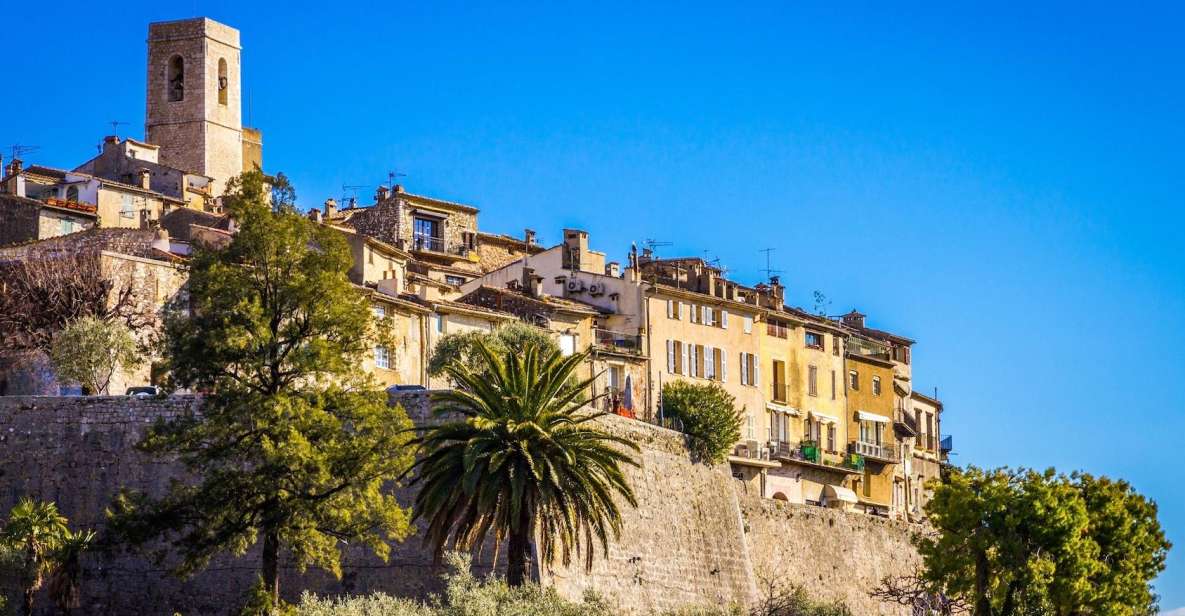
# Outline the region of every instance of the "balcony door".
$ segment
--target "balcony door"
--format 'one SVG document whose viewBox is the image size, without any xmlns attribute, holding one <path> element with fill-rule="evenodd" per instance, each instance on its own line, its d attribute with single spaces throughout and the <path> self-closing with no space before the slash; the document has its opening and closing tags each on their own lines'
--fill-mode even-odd
<svg viewBox="0 0 1185 616">
<path fill-rule="evenodd" d="M 413 231 L 416 248 L 437 251 L 443 251 L 443 240 L 441 232 L 442 222 L 438 220 L 427 218 L 415 217 Z"/>
</svg>

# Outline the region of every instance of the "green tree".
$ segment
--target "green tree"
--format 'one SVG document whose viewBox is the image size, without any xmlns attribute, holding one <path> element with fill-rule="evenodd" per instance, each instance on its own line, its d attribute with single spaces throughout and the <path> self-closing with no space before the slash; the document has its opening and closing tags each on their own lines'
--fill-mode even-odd
<svg viewBox="0 0 1185 616">
<path fill-rule="evenodd" d="M 122 368 L 132 367 L 139 363 L 136 341 L 127 326 L 119 322 L 103 320 L 92 316 L 83 316 L 71 322 L 55 337 L 51 351 L 51 358 L 57 370 L 59 379 L 67 382 L 76 381 L 90 394 L 106 393 L 113 375 Z"/>
<path fill-rule="evenodd" d="M 697 385 L 680 380 L 663 384 L 661 402 L 664 415 L 678 419 L 682 424 L 684 433 L 688 435 L 692 450 L 697 459 L 709 464 L 717 464 L 726 459 L 728 453 L 739 440 L 741 435 L 741 412 L 735 408 L 735 398 L 716 383 Z"/>
<path fill-rule="evenodd" d="M 47 587 L 52 600 L 62 613 L 67 615 L 75 608 L 79 606 L 80 599 L 82 568 L 81 556 L 90 550 L 97 535 L 88 529 L 65 533 L 55 553 L 55 566 L 50 576 Z"/>
<path fill-rule="evenodd" d="M 474 370 L 479 369 L 484 361 L 477 350 L 478 346 L 483 344 L 495 353 L 501 355 L 512 349 L 518 351 L 532 345 L 550 352 L 559 352 L 559 346 L 546 330 L 521 322 L 513 322 L 499 326 L 491 332 L 474 331 L 446 335 L 436 344 L 428 365 L 428 374 L 435 377 L 446 374 L 448 366 L 459 362 Z"/>
<path fill-rule="evenodd" d="M 553 563 L 557 550 L 565 567 L 574 551 L 583 551 L 586 567 L 591 567 L 596 540 L 607 554 L 609 536 L 617 537 L 622 526 L 617 496 L 632 507 L 637 503 L 621 469 L 622 465 L 637 465 L 630 453 L 638 450 L 633 443 L 598 429 L 591 422 L 603 414 L 582 408 L 589 402 L 585 396 L 590 380 L 570 387 L 569 380 L 586 358 L 585 353 L 562 357 L 560 353 L 532 346 L 499 354 L 480 343 L 475 348 L 482 362 L 474 369 L 458 359 L 445 369 L 458 388 L 437 395 L 435 410 L 440 415 L 454 414 L 460 418 L 429 427 L 417 440 L 423 455 L 417 463 L 419 491 L 414 502 L 414 518 L 427 520 L 426 542 L 439 554 L 447 545 L 466 550 L 481 546 L 492 530 L 495 545 L 508 541 L 507 584 L 520 587 L 525 582 L 530 541 L 538 531 L 541 560 Z"/>
<path fill-rule="evenodd" d="M 32 615 L 35 594 L 42 586 L 47 576 L 54 575 L 62 561 L 64 546 L 71 550 L 78 545 L 75 536 L 69 529 L 67 519 L 59 513 L 55 503 L 49 502 L 39 502 L 24 497 L 14 507 L 0 532 L 0 541 L 6 548 L 15 552 L 19 559 L 16 564 L 18 580 L 22 591 L 22 614 Z M 94 535 L 84 533 L 89 537 Z"/>
<path fill-rule="evenodd" d="M 1098 547 L 1098 559 L 1104 566 L 1098 567 L 1089 578 L 1090 593 L 1085 601 L 1070 607 L 1073 613 L 1087 613 L 1108 616 L 1149 616 L 1159 612 L 1158 600 L 1149 583 L 1164 569 L 1168 551 L 1171 547 L 1158 521 L 1156 504 L 1136 492 L 1128 482 L 1076 472 L 1072 478 L 1085 504 L 1089 519 L 1089 536 Z"/>
<path fill-rule="evenodd" d="M 915 541 L 924 561 L 924 579 L 931 585 L 927 590 L 967 601 L 976 616 L 1048 615 L 1063 616 L 1094 614 L 1113 616 L 1145 616 L 1156 613 L 1156 600 L 1148 584 L 1163 568 L 1168 545 L 1157 521 L 1155 505 L 1134 492 L 1128 484 L 1082 474 L 1067 477 L 1048 470 L 1043 472 L 1021 469 L 984 470 L 972 467 L 950 471 L 945 482 L 934 486 L 934 496 L 925 508 L 935 533 L 919 535 Z"/>
<path fill-rule="evenodd" d="M 283 553 L 300 570 L 314 565 L 340 576 L 340 546 L 347 542 L 367 546 L 384 559 L 390 554 L 388 540 L 402 540 L 410 531 L 409 514 L 386 488 L 411 466 L 410 422 L 401 407 L 392 407 L 359 368 L 377 336 L 367 300 L 347 279 L 352 256 L 339 233 L 307 220 L 290 209 L 273 210 L 259 172 L 243 174 L 226 204 L 239 229 L 226 246 L 198 250 L 192 259 L 188 286 L 193 316 L 171 315 L 166 322 L 166 355 L 175 384 L 206 392 L 200 412 L 155 425 L 139 445 L 144 452 L 177 459 L 199 480 L 195 483 L 174 482 L 160 500 L 132 492 L 121 493 L 109 512 L 111 527 L 134 546 L 163 535 L 181 559 L 174 572 L 184 576 L 202 568 L 218 553 L 241 555 L 262 539 L 260 574 L 274 602 L 279 605 L 278 567 Z"/>
</svg>

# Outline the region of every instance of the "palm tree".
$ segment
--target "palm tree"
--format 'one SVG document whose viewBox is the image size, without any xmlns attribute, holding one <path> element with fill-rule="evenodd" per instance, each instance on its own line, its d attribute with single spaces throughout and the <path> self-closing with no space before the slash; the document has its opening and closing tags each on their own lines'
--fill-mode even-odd
<svg viewBox="0 0 1185 616">
<path fill-rule="evenodd" d="M 55 504 L 38 502 L 24 497 L 11 511 L 8 521 L 0 532 L 0 540 L 8 547 L 20 552 L 20 573 L 23 596 L 22 614 L 31 615 L 35 593 L 42 586 L 45 576 L 55 569 L 55 556 L 65 537 L 70 535 L 66 518 L 59 513 Z"/>
<path fill-rule="evenodd" d="M 49 578 L 48 591 L 55 604 L 63 614 L 68 616 L 73 608 L 78 607 L 80 600 L 80 580 L 82 572 L 81 557 L 83 553 L 89 550 L 96 536 L 94 532 L 89 530 L 82 530 L 74 532 L 66 532 L 55 555 L 55 566 Z"/>
<path fill-rule="evenodd" d="M 448 544 L 454 549 L 471 550 L 482 545 L 492 530 L 495 547 L 508 541 L 507 584 L 517 586 L 524 584 L 531 541 L 537 531 L 541 561 L 553 563 L 557 550 L 564 566 L 570 565 L 572 552 L 584 552 L 586 569 L 592 565 L 595 540 L 607 556 L 609 537 L 621 534 L 621 513 L 615 496 L 636 508 L 636 499 L 623 474 L 622 464 L 638 466 L 629 452 L 639 450 L 633 443 L 599 430 L 591 422 L 602 414 L 585 408 L 591 379 L 573 384 L 569 379 L 586 358 L 586 353 L 567 356 L 531 345 L 509 351 L 502 358 L 480 343 L 476 347 L 481 359 L 476 369 L 455 361 L 445 369 L 458 388 L 436 395 L 434 412 L 438 415 L 457 414 L 460 418 L 427 428 L 415 441 L 423 453 L 416 465 L 420 489 L 415 499 L 413 519 L 426 519 L 428 526 L 424 541 L 440 555 Z"/>
</svg>

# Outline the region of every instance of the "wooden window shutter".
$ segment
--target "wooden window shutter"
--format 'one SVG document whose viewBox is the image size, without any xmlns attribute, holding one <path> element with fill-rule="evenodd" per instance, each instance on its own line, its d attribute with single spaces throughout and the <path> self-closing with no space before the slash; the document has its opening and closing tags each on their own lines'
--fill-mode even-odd
<svg viewBox="0 0 1185 616">
<path fill-rule="evenodd" d="M 703 377 L 705 373 L 704 370 L 705 366 L 704 355 L 704 345 L 696 345 L 696 363 L 697 377 Z"/>
<path fill-rule="evenodd" d="M 722 375 L 720 373 L 722 371 L 724 355 L 720 348 L 713 348 L 713 362 L 715 375 L 718 380 L 723 381 Z"/>
</svg>

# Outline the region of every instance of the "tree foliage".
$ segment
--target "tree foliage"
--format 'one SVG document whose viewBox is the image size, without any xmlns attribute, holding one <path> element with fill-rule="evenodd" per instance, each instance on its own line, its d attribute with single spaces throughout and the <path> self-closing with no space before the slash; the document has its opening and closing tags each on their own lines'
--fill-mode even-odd
<svg viewBox="0 0 1185 616">
<path fill-rule="evenodd" d="M 564 357 L 557 351 L 530 345 L 500 354 L 480 343 L 475 346 L 480 363 L 474 369 L 458 358 L 445 369 L 458 388 L 437 395 L 434 411 L 461 417 L 432 427 L 417 439 L 423 454 L 417 463 L 419 488 L 414 505 L 414 516 L 428 523 L 425 540 L 439 554 L 447 547 L 465 550 L 479 548 L 491 533 L 496 547 L 508 540 L 507 582 L 512 586 L 524 584 L 529 543 L 538 530 L 540 559 L 549 564 L 558 556 L 566 567 L 573 553 L 582 552 L 590 568 L 597 543 L 607 553 L 609 538 L 619 535 L 622 517 L 616 497 L 633 507 L 637 503 L 621 469 L 622 465 L 637 465 L 629 452 L 638 450 L 633 443 L 600 430 L 590 422 L 603 414 L 584 409 L 589 381 L 570 386 L 572 374 L 587 359 L 585 353 Z"/>
<path fill-rule="evenodd" d="M 110 510 L 112 528 L 134 546 L 163 535 L 180 559 L 173 569 L 182 576 L 203 568 L 218 553 L 241 555 L 262 539 L 260 572 L 273 598 L 278 599 L 278 564 L 282 555 L 300 569 L 315 565 L 340 576 L 340 547 L 345 542 L 364 545 L 386 559 L 391 541 L 409 534 L 408 514 L 385 488 L 411 465 L 409 420 L 401 407 L 391 407 L 359 368 L 376 335 L 368 301 L 346 278 L 352 258 L 341 235 L 287 210 L 272 210 L 260 173 L 244 173 L 226 204 L 239 229 L 225 247 L 196 250 L 189 280 L 192 316 L 173 315 L 167 320 L 166 355 L 175 384 L 206 392 L 200 412 L 168 422 L 158 422 L 138 446 L 147 453 L 176 458 L 200 481 L 193 483 L 174 482 L 160 500 L 130 492 L 122 493 Z"/>
<path fill-rule="evenodd" d="M 32 614 L 35 594 L 49 577 L 51 595 L 56 605 L 64 612 L 77 604 L 79 576 L 81 572 L 80 557 L 93 541 L 94 533 L 87 530 L 72 532 L 68 527 L 68 520 L 60 514 L 53 502 L 40 502 L 24 497 L 14 506 L 0 531 L 0 548 L 15 558 L 14 567 L 22 593 L 22 614 Z"/>
<path fill-rule="evenodd" d="M 70 323 L 55 337 L 50 356 L 56 368 L 59 379 L 64 382 L 79 382 L 84 390 L 92 394 L 110 393 L 107 389 L 114 374 L 121 369 L 133 367 L 140 362 L 136 341 L 126 326 L 116 321 L 105 321 L 92 316 L 85 316 Z"/>
<path fill-rule="evenodd" d="M 688 436 L 693 453 L 697 459 L 709 464 L 717 464 L 724 461 L 741 436 L 741 412 L 735 408 L 735 398 L 717 383 L 695 384 L 680 380 L 663 384 L 661 402 L 664 415 L 678 419 L 683 424 L 683 430 Z"/>
<path fill-rule="evenodd" d="M 509 351 L 521 352 L 531 345 L 550 352 L 559 352 L 559 346 L 546 330 L 521 322 L 513 322 L 498 326 L 492 332 L 474 331 L 446 335 L 437 344 L 429 361 L 428 374 L 435 377 L 446 374 L 448 366 L 459 363 L 474 371 L 483 365 L 484 360 L 477 350 L 479 345 L 484 345 L 496 354 L 502 355 Z"/>
<path fill-rule="evenodd" d="M 1144 616 L 1157 613 L 1156 599 L 1148 584 L 1163 568 L 1168 545 L 1156 517 L 1155 505 L 1134 492 L 1128 484 L 1082 474 L 1070 477 L 1048 470 L 1044 472 L 1022 469 L 984 470 L 972 467 L 950 471 L 947 481 L 937 486 L 926 510 L 935 533 L 920 535 L 916 542 L 925 564 L 924 578 L 932 591 L 967 602 L 976 616 L 1101 614 L 1111 616 Z"/>
</svg>

